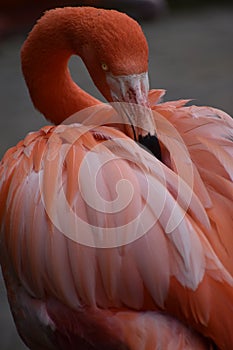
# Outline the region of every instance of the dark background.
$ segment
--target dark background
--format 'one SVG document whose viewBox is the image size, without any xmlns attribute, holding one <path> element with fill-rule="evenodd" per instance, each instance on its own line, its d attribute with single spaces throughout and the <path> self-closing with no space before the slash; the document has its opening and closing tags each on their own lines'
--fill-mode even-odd
<svg viewBox="0 0 233 350">
<path fill-rule="evenodd" d="M 142 26 L 149 43 L 150 51 L 150 79 L 151 87 L 167 89 L 166 99 L 193 98 L 195 104 L 211 105 L 220 108 L 233 115 L 233 10 L 232 1 L 190 1 L 187 8 L 187 1 L 170 0 L 168 12 L 151 21 L 142 21 Z M 20 71 L 20 48 L 25 38 L 26 28 L 12 30 L 11 35 L 4 33 L 0 42 L 0 157 L 10 147 L 32 130 L 36 130 L 47 123 L 44 119 L 32 106 Z M 0 350 L 21 350 L 25 349 L 15 330 L 6 299 L 5 289 L 0 277 Z M 72 58 L 70 65 L 74 79 L 85 89 L 99 97 L 100 96 L 92 84 L 84 67 L 78 59 Z M 1 4 L 0 6 L 0 31 L 1 27 Z M 26 25 L 30 28 L 30 22 Z"/>
</svg>

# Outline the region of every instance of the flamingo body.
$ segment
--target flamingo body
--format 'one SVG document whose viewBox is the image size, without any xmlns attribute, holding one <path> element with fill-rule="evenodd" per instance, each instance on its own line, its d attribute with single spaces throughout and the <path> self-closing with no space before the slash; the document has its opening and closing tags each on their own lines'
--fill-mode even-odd
<svg viewBox="0 0 233 350">
<path fill-rule="evenodd" d="M 230 349 L 233 344 L 232 326 L 233 316 L 233 245 L 231 237 L 233 218 L 233 121 L 226 113 L 210 107 L 187 106 L 185 100 L 160 103 L 164 90 L 150 90 L 148 99 L 161 148 L 162 162 L 132 139 L 129 130 L 119 123 L 119 117 L 115 109 L 88 96 L 73 85 L 65 68 L 57 63 L 54 68 L 66 74 L 67 87 L 76 98 L 81 94 L 79 110 L 74 122 L 53 126 L 48 126 L 30 134 L 4 155 L 0 168 L 1 263 L 10 305 L 19 334 L 30 349 L 146 349 L 211 349 L 213 342 L 220 349 Z M 61 108 L 56 112 L 56 104 L 47 109 L 48 97 L 39 91 L 45 76 L 36 84 L 38 77 L 36 72 L 29 74 L 32 64 L 25 53 L 32 37 L 23 48 L 24 71 L 33 101 L 40 110 L 57 124 L 69 116 L 75 105 L 74 99 L 59 102 L 59 91 L 54 92 L 54 98 Z M 115 67 L 113 76 L 141 75 L 146 68 L 144 61 L 147 50 L 147 44 L 133 67 L 128 63 L 117 71 L 119 63 L 115 62 L 113 52 L 106 65 Z M 100 90 L 112 101 L 112 96 L 103 72 L 95 64 L 93 70 L 87 57 L 87 66 L 91 74 L 98 73 Z M 110 14 L 123 22 L 129 30 L 129 18 L 114 11 Z M 135 25 L 135 35 L 143 47 L 144 41 L 141 30 Z M 73 11 L 62 9 L 62 20 Z M 50 71 L 47 76 L 51 84 L 53 75 Z M 38 27 L 31 35 L 38 35 Z M 125 46 L 120 42 L 118 46 L 125 50 Z M 85 98 L 87 110 L 83 113 Z M 65 92 L 63 85 L 60 92 Z"/>
</svg>

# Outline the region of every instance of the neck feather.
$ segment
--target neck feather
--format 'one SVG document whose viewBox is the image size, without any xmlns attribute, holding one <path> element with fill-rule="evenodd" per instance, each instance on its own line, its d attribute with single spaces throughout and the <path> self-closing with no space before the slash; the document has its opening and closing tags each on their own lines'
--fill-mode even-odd
<svg viewBox="0 0 233 350">
<path fill-rule="evenodd" d="M 73 7 L 70 11 L 69 22 L 67 22 L 67 14 L 61 11 L 59 16 L 58 10 L 50 11 L 50 15 L 44 16 L 33 29 L 28 38 L 23 45 L 21 53 L 22 69 L 34 106 L 49 120 L 56 124 L 63 122 L 68 117 L 78 111 L 96 104 L 100 103 L 100 101 L 91 96 L 75 84 L 70 75 L 68 67 L 68 62 L 71 55 L 75 54 L 79 54 L 78 50 L 80 50 L 85 39 L 83 36 L 83 30 L 77 28 L 77 13 L 75 13 L 75 21 L 71 21 L 74 13 Z M 76 37 L 72 41 L 72 33 L 76 32 Z M 75 31 L 71 24 L 75 22 L 76 26 Z"/>
</svg>

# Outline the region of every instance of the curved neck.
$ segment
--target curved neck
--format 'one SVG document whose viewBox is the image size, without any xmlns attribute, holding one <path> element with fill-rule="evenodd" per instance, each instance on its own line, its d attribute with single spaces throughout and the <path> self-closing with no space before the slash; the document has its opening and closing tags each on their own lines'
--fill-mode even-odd
<svg viewBox="0 0 233 350">
<path fill-rule="evenodd" d="M 80 53 L 82 49 L 82 38 L 75 38 L 75 49 L 69 34 L 72 30 L 67 23 L 65 17 L 52 21 L 48 18 L 40 20 L 30 34 L 23 46 L 21 53 L 22 69 L 34 106 L 49 120 L 56 124 L 63 122 L 68 117 L 78 111 L 96 104 L 101 102 L 88 94 L 75 84 L 70 75 L 68 67 L 68 62 L 71 55 Z"/>
</svg>

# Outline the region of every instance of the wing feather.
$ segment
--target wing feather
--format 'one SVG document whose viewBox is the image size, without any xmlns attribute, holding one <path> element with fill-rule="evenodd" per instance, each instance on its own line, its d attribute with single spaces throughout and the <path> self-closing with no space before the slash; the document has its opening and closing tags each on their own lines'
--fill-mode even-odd
<svg viewBox="0 0 233 350">
<path fill-rule="evenodd" d="M 219 341 L 221 333 L 227 344 L 231 344 L 228 318 L 233 321 L 233 310 L 229 306 L 233 296 L 232 261 L 233 251 L 232 238 L 232 156 L 233 144 L 231 139 L 233 124 L 227 115 L 211 108 L 184 107 L 186 100 L 177 102 L 154 104 L 155 117 L 162 143 L 170 157 L 171 167 L 161 163 L 122 133 L 112 128 L 100 127 L 91 132 L 79 124 L 44 128 L 40 132 L 30 135 L 5 155 L 0 167 L 1 181 L 1 198 L 6 205 L 1 205 L 1 221 L 2 225 L 1 244 L 7 252 L 18 279 L 27 293 L 40 299 L 47 295 L 76 310 L 85 305 L 106 308 L 127 307 L 139 310 L 146 307 L 163 308 L 210 336 L 224 348 L 228 347 Z M 89 247 L 76 241 L 79 236 L 93 237 Z M 116 244 L 110 247 L 96 247 L 103 237 Z M 78 225 L 81 221 L 88 224 L 88 229 L 80 233 Z M 59 201 L 65 198 L 69 208 L 64 211 L 65 204 Z M 71 229 L 71 235 L 63 232 L 62 227 Z M 208 299 L 217 305 L 216 310 L 208 303 Z M 157 100 L 163 93 L 154 93 Z M 94 137 L 96 132 L 105 137 Z M 81 179 L 76 177 L 83 170 Z M 216 319 L 221 317 L 223 326 Z M 110 239 L 110 232 L 116 238 Z M 188 174 L 192 174 L 191 182 Z M 97 198 L 95 190 L 100 194 Z"/>
</svg>

